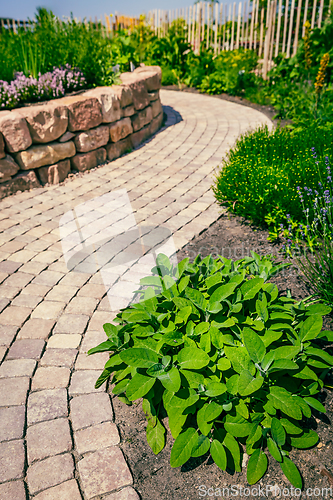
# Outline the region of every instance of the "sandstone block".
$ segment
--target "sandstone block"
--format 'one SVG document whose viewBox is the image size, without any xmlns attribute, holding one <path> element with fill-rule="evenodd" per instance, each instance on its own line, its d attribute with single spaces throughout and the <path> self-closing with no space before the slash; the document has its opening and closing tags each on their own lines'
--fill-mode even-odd
<svg viewBox="0 0 333 500">
<path fill-rule="evenodd" d="M 124 108 L 123 109 L 123 116 L 125 117 L 129 117 L 134 115 L 135 113 L 135 109 L 133 105 L 130 105 Z"/>
<path fill-rule="evenodd" d="M 0 159 L 4 158 L 6 156 L 5 149 L 5 144 L 4 139 L 2 134 L 0 132 Z"/>
<path fill-rule="evenodd" d="M 38 174 L 40 179 L 43 184 L 58 184 L 64 181 L 70 171 L 70 160 L 64 160 L 54 165 L 38 168 Z"/>
<path fill-rule="evenodd" d="M 132 150 L 132 144 L 131 139 L 132 138 L 128 137 L 126 139 L 113 143 L 107 145 L 106 148 L 108 160 L 112 161 L 113 160 Z"/>
<path fill-rule="evenodd" d="M 110 132 L 110 138 L 112 142 L 117 142 L 125 138 L 133 132 L 132 124 L 130 118 L 125 118 L 109 126 Z"/>
<path fill-rule="evenodd" d="M 101 105 L 97 98 L 93 97 L 89 98 L 85 98 L 81 95 L 80 99 L 74 100 L 74 102 L 68 104 L 68 130 L 71 132 L 86 130 L 96 127 L 102 123 L 103 118 Z"/>
<path fill-rule="evenodd" d="M 84 94 L 95 97 L 96 97 L 100 103 L 102 108 L 103 123 L 109 123 L 117 121 L 122 118 L 121 99 L 120 95 L 115 94 L 113 87 L 100 87 L 89 91 Z"/>
<path fill-rule="evenodd" d="M 38 169 L 38 173 L 39 177 L 43 184 L 58 184 L 64 181 L 69 173 L 71 169 L 71 165 L 70 160 L 64 160 L 54 165 L 50 165 L 49 167 L 42 167 Z"/>
<path fill-rule="evenodd" d="M 156 66 L 142 66 L 137 68 L 133 73 L 142 80 L 143 80 L 149 92 L 161 89 L 161 82 L 162 72 L 160 67 Z"/>
<path fill-rule="evenodd" d="M 71 159 L 72 168 L 81 172 L 92 169 L 99 165 L 104 163 L 106 160 L 106 150 L 103 148 L 102 148 L 86 153 L 82 153 L 78 154 Z"/>
<path fill-rule="evenodd" d="M 0 183 L 2 183 L 8 180 L 19 171 L 19 167 L 17 164 L 10 155 L 5 155 L 4 159 L 0 159 Z"/>
<path fill-rule="evenodd" d="M 135 148 L 150 137 L 151 134 L 150 131 L 151 124 L 136 132 L 131 135 L 131 139 L 133 147 Z"/>
<path fill-rule="evenodd" d="M 114 85 L 109 88 L 112 90 L 113 94 L 117 96 L 119 98 L 121 105 L 122 108 L 126 107 L 132 104 L 133 104 L 133 98 L 132 93 L 130 88 L 125 85 Z"/>
<path fill-rule="evenodd" d="M 71 132 L 67 131 L 58 139 L 60 143 L 66 142 L 74 138 L 75 136 L 75 134 Z"/>
<path fill-rule="evenodd" d="M 154 91 L 150 92 L 149 93 L 150 101 L 152 102 L 157 100 L 158 98 L 159 100 L 159 90 Z"/>
<path fill-rule="evenodd" d="M 25 172 L 19 173 L 13 178 L 1 184 L 0 189 L 0 199 L 15 193 L 18 191 L 24 191 L 29 190 L 35 188 L 41 187 L 39 182 L 34 171 L 30 170 Z"/>
<path fill-rule="evenodd" d="M 155 101 L 153 101 L 151 105 L 153 118 L 157 117 L 163 110 L 160 100 L 159 99 Z"/>
<path fill-rule="evenodd" d="M 84 132 L 79 133 L 75 138 L 74 142 L 76 147 L 76 152 L 88 152 L 99 148 L 107 144 L 109 139 L 109 127 L 104 125 Z"/>
<path fill-rule="evenodd" d="M 27 150 L 17 154 L 16 157 L 18 163 L 23 170 L 27 170 L 34 169 L 48 165 L 53 165 L 60 161 L 74 156 L 76 152 L 74 143 L 72 140 L 64 143 L 59 143 L 55 142 L 47 145 L 35 145 Z"/>
<path fill-rule="evenodd" d="M 144 126 L 149 124 L 153 118 L 152 108 L 153 107 L 149 106 L 148 107 L 138 112 L 132 119 L 132 124 L 134 132 L 136 132 L 144 127 Z"/>
<path fill-rule="evenodd" d="M 163 113 L 161 113 L 161 114 L 154 118 L 151 123 L 149 127 L 150 131 L 150 135 L 152 135 L 156 133 L 161 127 L 163 122 Z"/>
<path fill-rule="evenodd" d="M 27 123 L 24 117 L 17 111 L 14 111 L 7 114 L 0 115 L 0 131 L 3 135 L 7 148 L 9 152 L 18 152 L 27 149 L 32 143 L 32 139 L 28 127 Z"/>
<path fill-rule="evenodd" d="M 145 108 L 150 104 L 150 100 L 146 85 L 137 75 L 133 75 L 133 73 L 123 73 L 120 78 L 125 87 L 127 86 L 132 95 L 133 103 L 136 110 L 140 110 Z"/>
<path fill-rule="evenodd" d="M 34 106 L 24 109 L 24 115 L 26 119 L 33 142 L 38 143 L 46 143 L 54 141 L 65 133 L 68 125 L 68 114 L 67 109 L 63 106 L 58 106 L 53 103 L 49 103 L 42 106 Z"/>
</svg>

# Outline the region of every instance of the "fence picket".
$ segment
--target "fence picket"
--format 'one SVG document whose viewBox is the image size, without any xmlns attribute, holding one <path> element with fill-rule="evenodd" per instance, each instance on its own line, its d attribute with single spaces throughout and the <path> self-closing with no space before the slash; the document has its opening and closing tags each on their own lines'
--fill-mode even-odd
<svg viewBox="0 0 333 500">
<path fill-rule="evenodd" d="M 290 18 L 289 29 L 287 46 L 287 50 L 286 57 L 288 58 L 290 57 L 291 41 L 292 34 L 293 28 L 293 21 L 295 5 L 295 0 L 292 0 L 291 5 Z"/>
<path fill-rule="evenodd" d="M 217 54 L 218 52 L 218 37 L 219 19 L 219 5 L 217 2 L 215 5 L 215 24 L 214 43 L 214 54 Z"/>
<path fill-rule="evenodd" d="M 257 48 L 257 34 L 258 26 L 259 8 L 259 0 L 257 0 L 257 4 L 255 16 L 255 21 L 254 38 L 254 50 L 258 49 Z"/>
<path fill-rule="evenodd" d="M 252 5 L 251 18 L 250 35 L 250 44 L 249 46 L 250 50 L 252 49 L 253 35 L 254 22 L 255 16 L 255 0 L 253 0 Z"/>
<path fill-rule="evenodd" d="M 239 4 L 238 11 L 237 28 L 236 46 L 236 49 L 239 49 L 240 35 L 241 19 L 241 15 L 242 5 L 240 1 Z"/>
<path fill-rule="evenodd" d="M 324 0 L 321 0 L 319 12 L 318 23 L 318 28 L 321 28 L 322 19 L 323 15 L 324 4 Z"/>
<path fill-rule="evenodd" d="M 302 38 L 304 38 L 305 32 L 305 24 L 307 20 L 308 5 L 308 1 L 310 0 L 306 0 L 305 3 L 304 15 L 303 19 L 302 34 Z"/>
<path fill-rule="evenodd" d="M 277 57 L 279 52 L 280 33 L 281 27 L 282 6 L 282 0 L 279 0 L 278 21 L 277 24 L 276 45 L 275 48 L 275 57 Z"/>
<path fill-rule="evenodd" d="M 261 57 L 262 55 L 263 42 L 264 24 L 264 16 L 265 10 L 263 7 L 261 10 L 261 16 L 260 33 L 260 39 L 259 48 L 259 52 L 258 56 Z"/>
<path fill-rule="evenodd" d="M 230 50 L 233 50 L 234 48 L 234 37 L 235 19 L 235 12 L 236 2 L 233 3 L 232 20 L 231 38 L 231 45 Z"/>
<path fill-rule="evenodd" d="M 293 54 L 294 55 L 295 55 L 297 51 L 297 47 L 299 34 L 300 20 L 301 14 L 302 0 L 299 0 L 298 3 L 297 12 L 296 27 L 294 39 Z"/>
<path fill-rule="evenodd" d="M 208 51 L 210 39 L 210 9 L 208 3 L 207 5 L 207 29 L 206 48 Z"/>
<path fill-rule="evenodd" d="M 317 0 L 314 0 L 312 15 L 311 25 L 311 29 L 314 29 L 314 27 L 316 16 L 317 4 Z"/>
</svg>

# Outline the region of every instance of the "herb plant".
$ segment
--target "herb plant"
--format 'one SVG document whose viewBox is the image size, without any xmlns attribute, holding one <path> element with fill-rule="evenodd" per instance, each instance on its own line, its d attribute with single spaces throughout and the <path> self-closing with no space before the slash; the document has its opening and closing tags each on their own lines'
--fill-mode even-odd
<svg viewBox="0 0 333 500">
<path fill-rule="evenodd" d="M 309 124 L 308 129 L 291 131 L 287 129 L 276 129 L 270 132 L 266 127 L 246 134 L 240 137 L 223 162 L 223 166 L 217 175 L 213 188 L 216 199 L 220 204 L 228 207 L 231 212 L 247 218 L 260 225 L 266 225 L 277 226 L 287 220 L 285 214 L 289 213 L 294 220 L 305 222 L 304 211 L 297 192 L 297 187 L 316 189 L 318 184 L 318 174 L 324 177 L 326 172 L 325 157 L 333 158 L 332 138 L 333 130 L 333 124 L 320 127 Z M 311 149 L 315 143 L 318 156 L 318 166 L 314 163 Z"/>
<path fill-rule="evenodd" d="M 297 187 L 298 194 L 306 221 L 304 224 L 293 221 L 288 213 L 287 216 L 288 223 L 286 227 L 281 224 L 282 235 L 286 241 L 282 248 L 286 256 L 294 258 L 303 274 L 303 278 L 314 295 L 329 304 L 333 304 L 333 251 L 332 247 L 333 237 L 333 206 L 332 175 L 329 158 L 325 156 L 326 174 L 318 183 L 317 189 L 312 190 L 306 186 L 302 189 Z M 318 157 L 314 147 L 312 151 L 316 166 L 319 166 Z"/>
<path fill-rule="evenodd" d="M 302 476 L 288 455 L 293 448 L 310 448 L 318 442 L 318 435 L 306 425 L 314 410 L 325 413 L 325 409 L 316 396 L 323 388 L 325 376 L 333 364 L 333 358 L 322 347 L 325 341 L 333 341 L 332 332 L 322 331 L 322 316 L 330 312 L 330 308 L 317 303 L 306 306 L 303 302 L 297 303 L 292 298 L 279 296 L 278 287 L 266 280 L 284 268 L 285 264 L 275 265 L 270 257 L 260 257 L 254 253 L 249 257 L 233 262 L 225 258 L 197 257 L 192 265 L 187 258 L 174 267 L 164 254 L 158 255 L 152 276 L 142 279 L 141 284 L 148 288 L 139 291 L 143 300 L 122 310 L 115 319 L 118 324 L 104 324 L 108 340 L 90 350 L 88 354 L 110 350 L 110 358 L 96 384 L 98 388 L 112 375 L 113 393 L 128 404 L 142 397 L 142 406 L 147 418 L 147 441 L 156 455 L 165 447 L 167 421 L 174 440 L 170 459 L 171 467 L 179 467 L 192 457 L 198 457 L 208 453 L 221 470 L 240 471 L 244 450 L 250 457 L 247 468 L 247 479 L 250 484 L 256 483 L 266 472 L 268 465 L 268 455 L 278 462 L 287 478 L 298 488 L 302 487 Z"/>
</svg>

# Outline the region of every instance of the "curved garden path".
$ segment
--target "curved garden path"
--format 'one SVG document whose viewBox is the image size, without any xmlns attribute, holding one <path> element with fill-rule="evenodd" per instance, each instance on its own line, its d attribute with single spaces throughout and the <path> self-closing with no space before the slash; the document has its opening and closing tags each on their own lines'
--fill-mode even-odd
<svg viewBox="0 0 333 500">
<path fill-rule="evenodd" d="M 167 227 L 173 235 L 171 242 L 176 248 L 180 248 L 215 221 L 220 213 L 210 189 L 213 171 L 240 134 L 261 124 L 273 125 L 264 115 L 252 109 L 211 97 L 171 91 L 161 91 L 162 102 L 168 117 L 165 127 L 154 137 L 138 149 L 115 161 L 84 175 L 75 177 L 62 185 L 17 194 L 0 201 L 0 362 L 0 500 L 76 500 L 83 499 L 134 500 L 139 498 L 132 486 L 132 477 L 121 451 L 110 398 L 104 387 L 94 390 L 94 384 L 108 356 L 104 353 L 86 357 L 87 350 L 106 338 L 101 326 L 113 318 L 114 312 L 128 303 L 128 297 L 151 267 L 151 254 L 144 257 L 138 239 L 138 224 L 145 235 L 144 244 L 151 249 L 160 242 L 159 236 Z M 109 240 L 125 231 L 125 238 L 117 238 L 118 257 L 125 248 L 125 258 L 121 258 L 111 267 L 107 263 L 110 258 Z"/>
</svg>

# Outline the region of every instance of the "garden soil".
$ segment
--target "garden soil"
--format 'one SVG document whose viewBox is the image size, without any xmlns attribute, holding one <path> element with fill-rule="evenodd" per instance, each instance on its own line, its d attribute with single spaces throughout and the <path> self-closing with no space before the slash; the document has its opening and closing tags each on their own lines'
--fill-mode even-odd
<svg viewBox="0 0 333 500">
<path fill-rule="evenodd" d="M 145 416 L 141 408 L 141 402 L 128 406 L 113 397 L 116 423 L 120 431 L 122 449 L 133 475 L 135 489 L 140 493 L 142 500 L 196 500 L 202 498 L 274 498 L 299 498 L 299 492 L 291 489 L 291 485 L 282 472 L 278 463 L 270 456 L 268 472 L 257 485 L 249 487 L 246 478 L 246 467 L 239 473 L 230 474 L 219 469 L 208 455 L 195 459 L 190 459 L 183 467 L 172 468 L 169 463 L 171 447 L 174 441 L 168 429 L 167 444 L 161 453 L 155 456 L 147 443 L 145 434 L 146 424 Z M 199 252 L 203 257 L 210 254 L 216 257 L 217 254 L 236 259 L 249 254 L 252 249 L 262 255 L 270 253 L 278 255 L 279 245 L 271 245 L 267 240 L 268 232 L 254 227 L 237 216 L 223 214 L 218 220 L 178 252 L 178 261 L 188 256 L 191 262 Z M 331 424 L 333 417 L 333 391 L 326 388 L 322 391 L 321 399 L 327 410 L 326 415 L 317 413 L 303 425 L 317 431 L 320 437 L 319 445 L 309 450 L 293 450 L 290 455 L 303 475 L 304 483 L 302 498 L 333 498 L 333 453 L 333 431 Z M 309 291 L 303 283 L 295 269 L 289 268 L 272 280 L 278 285 L 280 291 L 285 294 L 289 288 L 294 298 L 300 299 L 309 295 Z M 325 329 L 333 329 L 331 319 L 325 318 Z M 242 463 L 246 464 L 248 458 L 245 454 Z M 327 382 L 333 386 L 333 378 Z M 323 469 L 329 474 L 321 475 Z"/>
</svg>

